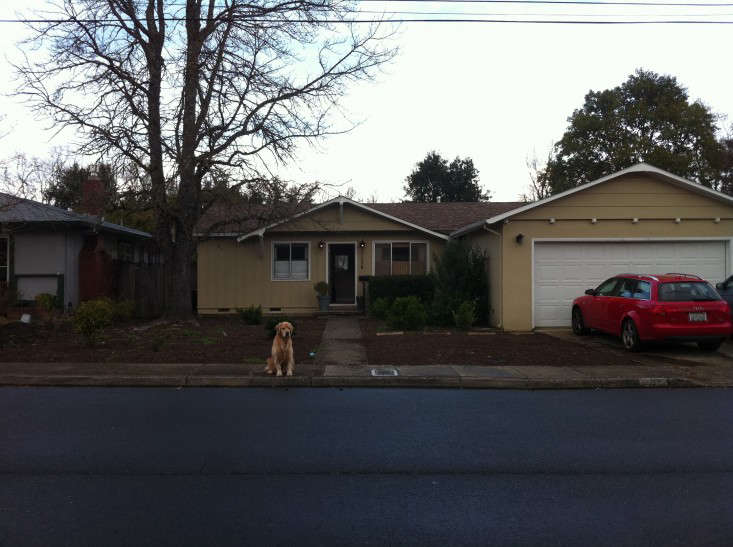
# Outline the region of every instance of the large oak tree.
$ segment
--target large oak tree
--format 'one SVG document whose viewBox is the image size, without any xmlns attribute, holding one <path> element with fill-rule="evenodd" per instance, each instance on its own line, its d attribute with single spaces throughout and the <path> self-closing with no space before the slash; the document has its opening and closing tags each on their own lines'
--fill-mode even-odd
<svg viewBox="0 0 733 547">
<path fill-rule="evenodd" d="M 293 159 L 297 140 L 312 140 L 343 128 L 332 126 L 332 115 L 348 84 L 372 76 L 375 69 L 395 54 L 383 39 L 388 36 L 379 25 L 356 26 L 347 22 L 354 12 L 354 3 L 328 0 L 58 0 L 55 13 L 43 11 L 42 22 L 30 24 L 33 34 L 24 44 L 27 59 L 16 67 L 21 78 L 18 93 L 25 96 L 38 114 L 49 117 L 56 127 L 77 130 L 80 154 L 115 164 L 130 164 L 138 168 L 156 215 L 155 235 L 167 268 L 167 303 L 169 316 L 190 315 L 191 263 L 195 249 L 194 228 L 206 208 L 212 205 L 206 182 L 213 172 L 226 172 L 240 184 L 268 177 L 274 165 Z"/>
<path fill-rule="evenodd" d="M 602 91 L 591 91 L 586 95 L 584 104 L 568 118 L 569 125 L 561 140 L 557 142 L 545 169 L 538 173 L 539 182 L 550 187 L 553 194 L 596 179 L 641 162 L 645 162 L 718 190 L 730 190 L 725 181 L 726 147 L 718 137 L 717 116 L 700 101 L 691 102 L 686 89 L 672 76 L 660 75 L 650 71 L 638 70 L 620 86 Z"/>
</svg>

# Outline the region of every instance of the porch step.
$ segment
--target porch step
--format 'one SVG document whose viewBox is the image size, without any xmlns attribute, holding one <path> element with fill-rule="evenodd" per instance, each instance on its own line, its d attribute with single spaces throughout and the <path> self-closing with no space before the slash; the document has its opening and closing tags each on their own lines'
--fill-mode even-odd
<svg viewBox="0 0 733 547">
<path fill-rule="evenodd" d="M 357 308 L 357 306 L 330 306 L 328 312 L 318 312 L 317 315 L 320 316 L 340 316 L 359 315 L 363 313 L 362 311 Z"/>
</svg>

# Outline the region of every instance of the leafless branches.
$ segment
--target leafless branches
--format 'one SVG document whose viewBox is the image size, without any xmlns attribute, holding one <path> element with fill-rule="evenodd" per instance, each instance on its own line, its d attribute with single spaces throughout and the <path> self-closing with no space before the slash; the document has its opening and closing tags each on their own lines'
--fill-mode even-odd
<svg viewBox="0 0 733 547">
<path fill-rule="evenodd" d="M 132 164 L 150 181 L 150 194 L 158 215 L 157 237 L 164 253 L 181 267 L 193 252 L 193 229 L 206 204 L 205 179 L 220 172 L 239 180 L 255 179 L 274 165 L 293 160 L 297 141 L 310 141 L 343 129 L 333 125 L 333 115 L 349 84 L 373 77 L 375 70 L 395 54 L 385 40 L 391 32 L 378 25 L 357 28 L 345 22 L 355 5 L 337 0 L 135 0 L 58 0 L 53 18 L 62 21 L 33 25 L 33 36 L 25 43 L 26 61 L 16 67 L 21 81 L 18 90 L 39 116 L 50 117 L 56 127 L 77 129 L 79 152 L 117 165 Z M 170 199 L 167 189 L 173 186 L 176 199 Z"/>
</svg>

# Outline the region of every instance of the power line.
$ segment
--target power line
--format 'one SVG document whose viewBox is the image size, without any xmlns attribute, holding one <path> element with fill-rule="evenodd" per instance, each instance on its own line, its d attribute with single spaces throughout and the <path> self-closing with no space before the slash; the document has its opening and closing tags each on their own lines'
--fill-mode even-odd
<svg viewBox="0 0 733 547">
<path fill-rule="evenodd" d="M 719 13 L 682 13 L 678 14 L 670 13 L 649 13 L 627 14 L 574 13 L 560 12 L 520 12 L 516 13 L 506 12 L 466 12 L 420 11 L 400 11 L 358 10 L 357 14 L 378 14 L 401 15 L 432 15 L 478 17 L 496 17 L 509 15 L 519 17 L 533 17 L 538 16 L 557 17 L 561 16 L 568 17 L 676 17 L 714 17 L 733 16 L 733 12 Z"/>
<path fill-rule="evenodd" d="M 392 23 L 398 24 L 411 23 L 461 23 L 518 24 L 553 24 L 576 25 L 665 25 L 669 24 L 678 25 L 684 24 L 699 25 L 726 25 L 733 24 L 733 20 L 700 20 L 696 19 L 678 20 L 659 19 L 655 20 L 608 20 L 534 19 L 462 18 L 393 18 L 353 19 L 289 19 L 283 18 L 279 22 L 319 24 L 369 24 Z M 46 23 L 52 24 L 75 23 L 93 24 L 118 23 L 118 19 L 0 19 L 0 24 L 7 23 L 41 24 Z M 276 19 L 252 18 L 246 22 L 257 23 L 276 22 Z M 186 18 L 166 18 L 166 21 L 181 22 L 186 21 Z M 195 19 L 202 22 L 209 20 L 205 18 Z"/>
<path fill-rule="evenodd" d="M 603 5 L 626 6 L 693 7 L 728 7 L 733 6 L 733 3 L 703 3 L 681 2 L 655 2 L 635 1 L 625 2 L 621 1 L 605 0 L 357 0 L 361 2 L 392 3 L 397 2 L 403 3 L 407 2 L 412 3 L 459 4 L 463 3 L 496 4 L 540 4 L 585 5 Z"/>
</svg>

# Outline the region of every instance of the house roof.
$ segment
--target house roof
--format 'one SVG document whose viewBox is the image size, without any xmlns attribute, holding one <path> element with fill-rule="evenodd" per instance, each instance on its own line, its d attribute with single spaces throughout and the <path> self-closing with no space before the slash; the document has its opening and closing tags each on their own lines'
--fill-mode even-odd
<svg viewBox="0 0 733 547">
<path fill-rule="evenodd" d="M 4 193 L 0 193 L 0 223 L 68 223 L 144 238 L 152 238 L 151 234 L 140 230 L 105 221 L 99 216 L 83 214 Z"/>
<path fill-rule="evenodd" d="M 480 221 L 469 224 L 453 232 L 451 236 L 459 236 L 478 229 L 484 225 L 490 225 L 557 200 L 629 174 L 640 173 L 651 174 L 670 183 L 687 189 L 693 192 L 733 205 L 733 197 L 709 188 L 646 163 L 641 163 L 570 189 L 541 200 L 522 205 L 510 210 L 489 217 L 482 222 Z"/>
<path fill-rule="evenodd" d="M 363 204 L 344 197 L 339 197 L 317 205 L 302 204 L 298 206 L 285 204 L 276 210 L 272 208 L 246 202 L 218 202 L 206 211 L 197 225 L 197 234 L 201 235 L 205 233 L 214 237 L 228 237 L 244 235 L 241 239 L 245 239 L 291 219 L 340 202 L 354 206 L 419 230 L 430 232 L 440 238 L 472 222 L 482 221 L 487 218 L 521 206 L 524 202 L 465 202 L 419 203 L 415 202 Z"/>
<path fill-rule="evenodd" d="M 313 212 L 328 206 L 338 204 L 347 204 L 407 226 L 442 239 L 449 239 L 450 232 L 472 220 L 479 219 L 511 209 L 522 204 L 517 202 L 496 202 L 492 203 L 472 202 L 420 203 L 409 202 L 399 203 L 364 204 L 342 196 L 335 198 L 283 219 L 260 227 L 238 237 L 238 242 L 257 235 L 261 236 L 267 230 L 288 221 Z"/>
<path fill-rule="evenodd" d="M 197 236 L 221 237 L 231 237 L 241 235 L 271 224 L 277 220 L 290 217 L 295 214 L 308 210 L 314 205 L 310 203 L 282 203 L 275 207 L 247 201 L 243 199 L 239 200 L 226 200 L 222 199 L 217 201 L 204 211 L 196 226 L 195 232 Z"/>
<path fill-rule="evenodd" d="M 370 207 L 441 233 L 448 234 L 471 223 L 482 220 L 517 208 L 525 204 L 522 202 L 453 202 L 431 203 L 403 202 L 401 203 L 381 203 L 369 204 Z"/>
</svg>

